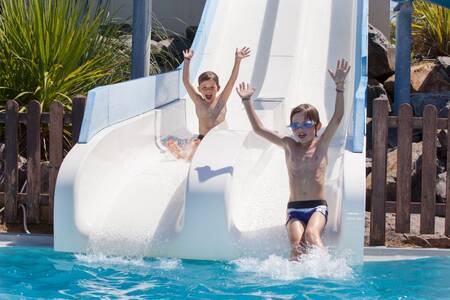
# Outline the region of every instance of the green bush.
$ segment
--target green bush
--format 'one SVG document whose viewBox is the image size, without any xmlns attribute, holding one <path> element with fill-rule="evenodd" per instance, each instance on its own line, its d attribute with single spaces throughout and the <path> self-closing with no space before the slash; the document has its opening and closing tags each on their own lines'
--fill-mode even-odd
<svg viewBox="0 0 450 300">
<path fill-rule="evenodd" d="M 69 111 L 71 107 L 70 98 L 77 94 L 85 94 L 95 86 L 122 81 L 126 78 L 129 71 L 129 56 L 125 53 L 123 44 L 119 39 L 115 39 L 119 34 L 119 26 L 102 26 L 110 20 L 104 5 L 93 7 L 86 6 L 86 1 L 66 0 L 62 1 L 46 0 L 0 0 L 0 5 L 2 9 L 0 17 L 0 106 L 4 109 L 7 99 L 15 99 L 22 108 L 26 104 L 33 99 L 40 101 L 43 111 L 48 111 L 50 103 L 55 99 L 63 102 Z"/>
<path fill-rule="evenodd" d="M 413 2 L 414 6 L 412 30 L 413 40 L 412 49 L 415 55 L 419 55 L 430 58 L 434 58 L 438 56 L 446 56 L 450 55 L 450 10 L 442 6 L 434 5 L 422 0 L 417 0 Z"/>
</svg>

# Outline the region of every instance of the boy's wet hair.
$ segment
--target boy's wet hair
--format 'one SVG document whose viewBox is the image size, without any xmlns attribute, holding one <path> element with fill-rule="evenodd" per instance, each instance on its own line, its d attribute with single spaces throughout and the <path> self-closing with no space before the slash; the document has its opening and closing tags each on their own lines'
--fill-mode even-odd
<svg viewBox="0 0 450 300">
<path fill-rule="evenodd" d="M 316 125 L 320 123 L 319 113 L 318 111 L 313 105 L 309 104 L 301 104 L 296 107 L 292 109 L 290 116 L 290 122 L 292 123 L 293 116 L 296 114 L 301 112 L 305 112 L 305 116 L 306 120 L 308 120 L 313 121 Z"/>
<path fill-rule="evenodd" d="M 215 73 L 211 71 L 207 71 L 200 74 L 200 76 L 198 78 L 198 83 L 199 85 L 203 82 L 205 81 L 212 80 L 219 86 L 219 79 L 216 73 Z"/>
</svg>

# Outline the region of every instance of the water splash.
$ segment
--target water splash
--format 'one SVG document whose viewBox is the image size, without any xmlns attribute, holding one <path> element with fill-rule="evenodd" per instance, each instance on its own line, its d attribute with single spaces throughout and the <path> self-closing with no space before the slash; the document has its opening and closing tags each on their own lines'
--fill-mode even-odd
<svg viewBox="0 0 450 300">
<path fill-rule="evenodd" d="M 301 257 L 299 261 L 290 261 L 286 258 L 275 255 L 271 255 L 267 258 L 262 260 L 255 258 L 244 258 L 232 261 L 237 268 L 238 272 L 254 273 L 257 276 L 270 278 L 275 280 L 292 281 L 307 278 L 326 278 L 339 279 L 343 280 L 352 278 L 352 269 L 349 265 L 346 258 L 333 255 L 323 250 L 315 248 L 310 250 L 309 252 Z"/>
<path fill-rule="evenodd" d="M 180 259 L 170 258 L 153 258 L 149 259 L 141 256 L 118 256 L 95 253 L 89 253 L 85 254 L 74 254 L 78 264 L 91 268 L 113 269 L 117 271 L 134 272 L 137 274 L 146 274 L 155 270 L 167 271 L 180 270 L 182 269 L 182 262 Z"/>
<path fill-rule="evenodd" d="M 105 267 L 131 266 L 136 267 L 144 267 L 148 266 L 148 262 L 147 262 L 141 257 L 112 256 L 101 253 L 88 253 L 86 254 L 75 254 L 75 257 L 80 264 L 84 264 L 91 267 L 95 266 L 100 267 L 100 266 Z"/>
</svg>

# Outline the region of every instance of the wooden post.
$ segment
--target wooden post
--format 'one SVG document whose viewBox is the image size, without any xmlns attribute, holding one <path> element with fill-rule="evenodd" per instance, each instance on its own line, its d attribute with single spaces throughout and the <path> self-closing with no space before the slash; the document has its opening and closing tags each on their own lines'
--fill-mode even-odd
<svg viewBox="0 0 450 300">
<path fill-rule="evenodd" d="M 412 107 L 408 104 L 401 104 L 399 111 L 399 124 L 397 134 L 398 134 L 397 171 L 396 202 L 396 222 L 395 231 L 399 233 L 409 233 L 410 229 L 410 210 L 411 195 L 412 151 Z"/>
<path fill-rule="evenodd" d="M 72 115 L 72 146 L 73 146 L 78 142 L 84 113 L 86 102 L 86 97 L 82 96 L 78 96 L 73 98 Z"/>
<path fill-rule="evenodd" d="M 5 182 L 6 186 L 5 205 L 5 221 L 8 223 L 15 223 L 17 220 L 17 202 L 18 180 L 18 169 L 17 165 L 18 157 L 18 111 L 19 107 L 17 101 L 8 101 L 6 107 L 5 144 Z"/>
<path fill-rule="evenodd" d="M 372 180 L 371 214 L 370 229 L 370 238 L 369 242 L 371 246 L 384 245 L 385 239 L 385 210 L 386 188 L 386 170 L 387 148 L 387 143 L 388 123 L 387 125 L 388 108 L 386 100 L 375 100 L 373 104 L 373 157 Z"/>
<path fill-rule="evenodd" d="M 29 222 L 38 224 L 40 221 L 40 209 L 39 205 L 40 191 L 40 180 L 41 174 L 40 170 L 41 154 L 41 141 L 40 128 L 41 110 L 40 103 L 34 100 L 29 103 L 27 110 L 27 186 L 27 216 Z"/>
<path fill-rule="evenodd" d="M 50 138 L 49 137 L 50 145 L 50 158 L 49 181 L 49 224 L 53 224 L 53 219 L 54 197 L 57 175 L 63 159 L 63 128 L 64 108 L 62 103 L 56 101 L 51 104 L 50 109 L 50 122 L 49 126 Z"/>
<path fill-rule="evenodd" d="M 431 105 L 427 105 L 424 110 L 423 115 L 423 144 L 422 167 L 422 184 L 421 207 L 420 229 L 420 233 L 425 234 L 430 234 L 434 233 L 435 227 L 435 213 L 436 191 L 436 149 L 437 111 L 435 106 Z"/>
</svg>

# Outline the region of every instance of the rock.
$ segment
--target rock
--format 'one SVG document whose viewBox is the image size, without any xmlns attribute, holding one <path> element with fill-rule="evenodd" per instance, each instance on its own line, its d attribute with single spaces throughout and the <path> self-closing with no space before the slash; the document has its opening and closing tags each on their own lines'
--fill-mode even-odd
<svg viewBox="0 0 450 300">
<path fill-rule="evenodd" d="M 372 117 L 373 104 L 373 100 L 379 99 L 384 100 L 389 100 L 385 89 L 384 88 L 383 84 L 382 84 L 375 79 L 369 79 L 367 89 L 367 115 L 368 117 Z M 389 111 L 391 110 L 389 106 Z"/>
<path fill-rule="evenodd" d="M 421 93 L 428 92 L 446 92 L 450 91 L 450 79 L 448 62 L 442 56 L 441 61 L 429 60 L 418 62 L 411 66 L 411 93 L 419 92 Z M 395 98 L 395 75 L 392 75 L 385 80 L 383 84 L 389 99 L 393 102 Z"/>
<path fill-rule="evenodd" d="M 437 61 L 433 60 L 425 60 L 414 64 L 411 67 L 411 81 L 413 92 L 431 92 L 450 91 L 450 77 L 447 73 L 445 68 Z"/>
<path fill-rule="evenodd" d="M 393 103 L 395 99 L 395 74 L 391 76 L 384 81 L 383 85 L 389 98 L 391 103 Z M 414 90 L 412 84 L 411 86 L 410 84 L 410 88 L 413 93 Z"/>
<path fill-rule="evenodd" d="M 426 248 L 450 248 L 450 238 L 445 236 L 439 237 L 435 237 L 435 235 L 430 235 L 426 234 L 420 235 L 421 236 L 417 235 L 406 234 L 405 236 L 407 237 L 407 242 L 414 244 L 414 245 Z"/>
<path fill-rule="evenodd" d="M 392 104 L 394 102 L 395 92 L 395 75 L 392 75 L 384 81 L 383 85 L 386 92 Z"/>
<path fill-rule="evenodd" d="M 448 77 L 450 77 L 450 57 L 448 56 L 441 56 L 437 58 L 437 60 L 438 62 L 445 71 Z"/>
<path fill-rule="evenodd" d="M 397 172 L 397 157 L 398 149 L 395 149 L 387 154 L 387 160 L 387 201 L 396 201 L 396 194 Z M 420 159 L 422 151 L 422 143 L 412 143 L 412 179 L 419 170 L 415 166 L 417 165 L 417 161 Z M 421 165 L 418 166 L 421 167 Z M 421 168 L 420 171 L 421 173 Z"/>
<path fill-rule="evenodd" d="M 411 175 L 412 195 L 412 201 L 420 201 L 421 174 L 422 168 L 421 170 L 422 164 L 421 165 L 422 155 L 422 143 L 421 142 L 417 143 L 412 143 L 412 171 Z M 386 200 L 389 201 L 396 201 L 397 167 L 397 161 L 398 149 L 395 149 L 387 153 L 386 177 L 387 181 Z M 371 190 L 371 173 L 366 178 L 366 185 L 367 187 L 366 192 Z M 438 168 L 439 173 L 443 172 L 442 168 Z"/>
<path fill-rule="evenodd" d="M 421 200 L 422 173 L 422 154 L 420 157 L 415 161 L 413 161 L 412 168 L 412 179 L 411 177 L 412 185 L 412 202 L 420 202 Z M 438 188 L 440 174 L 445 173 L 446 171 L 446 161 L 442 161 L 437 158 L 436 161 L 436 188 Z M 437 195 L 436 196 L 436 200 L 442 202 L 445 197 L 443 198 Z M 445 196 L 445 191 L 444 194 L 440 194 Z"/>
<path fill-rule="evenodd" d="M 435 105 L 437 108 L 439 117 L 446 118 L 448 115 L 448 107 L 450 103 L 450 92 L 442 92 L 438 93 L 415 93 L 411 95 L 411 104 L 413 108 L 413 115 L 420 118 L 423 114 L 424 107 L 429 104 Z"/>
<path fill-rule="evenodd" d="M 396 50 L 395 46 L 393 46 L 389 44 L 388 46 L 387 53 L 389 65 L 392 70 L 395 71 L 396 55 Z"/>
<path fill-rule="evenodd" d="M 428 243 L 434 248 L 450 248 L 450 238 L 445 236 L 436 238 L 433 237 L 427 238 Z"/>
<path fill-rule="evenodd" d="M 387 50 L 388 52 L 389 43 L 386 37 L 376 28 L 369 24 L 369 36 L 368 49 L 369 57 L 368 68 L 369 78 L 373 78 L 378 79 L 382 82 L 394 73 L 393 69 L 390 67 Z"/>
<path fill-rule="evenodd" d="M 420 234 L 420 214 L 411 214 L 410 225 L 411 223 L 411 227 L 410 233 L 396 233 L 395 230 L 395 213 L 386 213 L 385 240 L 385 245 L 388 247 L 421 247 L 421 246 L 437 248 L 450 248 L 450 238 L 445 235 L 445 217 L 435 217 L 435 234 Z M 365 212 L 365 245 L 369 246 L 370 222 L 370 212 Z"/>
<path fill-rule="evenodd" d="M 437 178 L 436 189 L 436 201 L 439 203 L 445 203 L 446 201 L 446 180 L 447 172 L 442 172 L 444 173 L 439 174 Z"/>
<path fill-rule="evenodd" d="M 441 130 L 438 132 L 437 139 L 438 137 L 437 151 L 437 155 L 438 159 L 444 162 L 446 162 L 447 157 L 447 153 L 448 143 L 447 134 L 446 130 Z"/>
</svg>

